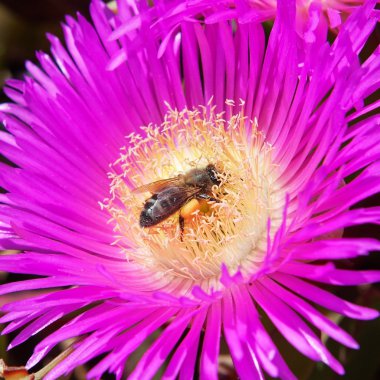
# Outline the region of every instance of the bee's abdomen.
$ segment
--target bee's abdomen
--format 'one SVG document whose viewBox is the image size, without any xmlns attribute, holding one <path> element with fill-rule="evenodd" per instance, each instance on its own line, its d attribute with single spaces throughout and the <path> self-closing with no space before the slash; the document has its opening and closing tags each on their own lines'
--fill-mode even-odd
<svg viewBox="0 0 380 380">
<path fill-rule="evenodd" d="M 177 188 L 169 188 L 164 190 L 160 194 L 155 194 L 145 202 L 144 207 L 141 213 L 139 222 L 141 227 L 148 227 L 153 226 L 159 223 L 164 220 L 178 210 L 183 204 L 186 199 L 182 195 Z"/>
<path fill-rule="evenodd" d="M 149 227 L 159 223 L 160 219 L 159 221 L 157 217 L 154 217 L 154 210 L 155 206 L 157 209 L 157 194 L 155 194 L 145 202 L 144 207 L 140 215 L 140 219 L 139 222 L 141 227 Z"/>
<path fill-rule="evenodd" d="M 154 219 L 144 210 L 143 210 L 140 215 L 140 218 L 139 223 L 141 227 L 149 227 L 154 225 L 158 223 L 159 222 L 154 221 Z"/>
</svg>

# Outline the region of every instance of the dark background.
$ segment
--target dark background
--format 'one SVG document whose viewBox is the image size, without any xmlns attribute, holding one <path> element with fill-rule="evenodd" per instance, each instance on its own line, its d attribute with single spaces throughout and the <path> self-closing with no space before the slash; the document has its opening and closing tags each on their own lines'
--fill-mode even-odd
<svg viewBox="0 0 380 380">
<path fill-rule="evenodd" d="M 88 17 L 88 8 L 89 0 L 0 0 L 0 88 L 6 79 L 12 77 L 22 78 L 24 71 L 24 64 L 27 59 L 36 62 L 35 55 L 35 50 L 49 51 L 49 46 L 45 36 L 46 31 L 61 37 L 60 23 L 64 20 L 64 14 L 74 15 L 78 11 Z M 357 380 L 371 380 L 380 379 L 380 321 L 355 321 L 338 317 L 332 313 L 331 317 L 358 340 L 361 346 L 359 351 L 347 349 L 329 340 L 326 344 L 334 354 L 344 365 L 348 372 L 342 379 Z M 337 379 L 342 378 L 330 371 L 326 366 L 305 360 L 288 345 L 284 343 L 283 338 L 273 330 L 273 337 L 282 350 L 290 366 L 297 374 L 299 378 L 304 380 Z M 33 348 L 46 333 L 44 331 L 20 346 L 7 352 L 6 347 L 14 334 L 4 337 L 0 337 L 0 356 L 9 365 L 24 365 L 31 354 Z M 339 295 L 353 302 L 379 309 L 380 305 L 380 297 L 379 286 L 363 286 L 358 288 L 350 287 L 338 290 Z M 348 260 L 341 264 L 345 268 L 367 269 L 380 268 L 376 253 L 366 257 L 355 260 Z M 367 236 L 380 237 L 380 229 L 373 226 L 363 226 L 356 228 L 351 228 L 345 231 L 345 236 Z M 26 276 L 9 275 L 0 272 L 0 278 L 1 282 L 18 281 Z M 86 367 L 80 367 L 69 379 L 85 379 Z M 357 206 L 380 205 L 379 197 L 373 197 Z M 373 34 L 369 47 L 371 51 L 379 42 L 379 30 Z M 64 344 L 54 350 L 48 359 L 55 357 L 64 348 Z M 226 380 L 236 377 L 224 370 L 220 377 Z M 10 296 L 0 298 L 0 304 L 9 302 Z M 6 101 L 4 93 L 0 91 L 0 102 Z M 55 323 L 47 332 L 60 326 Z M 103 380 L 110 377 L 104 375 Z M 271 329 L 270 322 L 268 328 Z"/>
</svg>

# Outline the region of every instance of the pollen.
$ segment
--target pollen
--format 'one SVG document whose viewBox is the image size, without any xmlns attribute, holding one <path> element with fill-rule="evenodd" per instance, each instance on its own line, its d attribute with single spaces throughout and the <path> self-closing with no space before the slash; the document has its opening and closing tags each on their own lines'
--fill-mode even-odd
<svg viewBox="0 0 380 380">
<path fill-rule="evenodd" d="M 141 132 L 127 135 L 127 143 L 121 150 L 120 157 L 111 165 L 110 180 L 110 197 L 101 204 L 110 213 L 115 233 L 115 242 L 125 254 L 126 259 L 165 276 L 187 279 L 205 287 L 211 286 L 215 287 L 219 280 L 223 263 L 232 272 L 238 270 L 250 274 L 259 268 L 265 257 L 268 233 L 273 233 L 280 224 L 284 198 L 280 186 L 276 183 L 277 167 L 272 161 L 272 148 L 258 128 L 257 121 L 248 119 L 244 114 L 244 103 L 239 106 L 239 112 L 227 118 L 225 113 L 217 113 L 212 105 L 179 111 L 169 107 L 162 125 L 150 125 L 141 128 Z M 135 192 L 136 188 L 156 181 L 177 178 L 195 168 L 206 168 L 210 163 L 217 168 L 218 185 L 214 185 L 209 195 L 213 201 L 190 198 L 160 223 L 150 227 L 141 227 L 139 221 L 142 210 L 153 194 L 149 192 Z M 179 218 L 181 214 L 184 220 L 184 232 L 180 230 Z M 234 103 L 230 101 L 226 104 L 233 110 Z M 271 231 L 267 231 L 269 218 L 271 222 Z"/>
<path fill-rule="evenodd" d="M 196 199 L 193 198 L 182 207 L 181 207 L 180 211 L 180 215 L 185 219 L 189 219 L 190 218 L 192 219 L 197 211 L 201 211 L 205 214 L 207 212 L 209 208 L 207 202 L 203 200 L 204 201 Z M 207 206 L 207 211 L 203 208 Z"/>
</svg>

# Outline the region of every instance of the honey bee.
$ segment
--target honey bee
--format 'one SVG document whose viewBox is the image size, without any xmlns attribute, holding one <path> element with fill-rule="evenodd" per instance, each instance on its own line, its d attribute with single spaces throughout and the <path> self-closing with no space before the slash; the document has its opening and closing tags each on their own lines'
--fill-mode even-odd
<svg viewBox="0 0 380 380">
<path fill-rule="evenodd" d="M 132 191 L 138 193 L 145 192 L 149 192 L 153 195 L 146 200 L 140 215 L 139 223 L 141 227 L 149 227 L 157 225 L 179 210 L 179 223 L 181 234 L 181 242 L 183 237 L 185 219 L 186 219 L 195 211 L 200 208 L 198 200 L 204 200 L 216 202 L 221 202 L 212 196 L 212 187 L 215 185 L 219 186 L 221 182 L 218 176 L 218 172 L 216 168 L 213 164 L 209 164 L 203 169 L 196 168 L 172 178 L 156 181 L 136 188 Z"/>
</svg>

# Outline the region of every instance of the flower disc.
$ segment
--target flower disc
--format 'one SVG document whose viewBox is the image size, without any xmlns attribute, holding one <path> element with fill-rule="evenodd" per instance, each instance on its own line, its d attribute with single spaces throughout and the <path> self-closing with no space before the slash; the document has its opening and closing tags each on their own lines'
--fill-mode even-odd
<svg viewBox="0 0 380 380">
<path fill-rule="evenodd" d="M 116 223 L 117 243 L 121 245 L 128 258 L 165 275 L 180 276 L 200 282 L 217 285 L 223 262 L 233 273 L 242 268 L 243 273 L 251 274 L 257 269 L 264 258 L 267 241 L 267 222 L 270 217 L 272 225 L 276 228 L 276 221 L 280 222 L 283 199 L 281 188 L 276 182 L 276 166 L 272 162 L 271 155 L 272 147 L 265 141 L 265 137 L 257 128 L 257 123 L 244 117 L 244 104 L 240 112 L 225 121 L 223 113 L 215 115 L 214 108 L 209 106 L 192 110 L 169 110 L 161 127 L 151 125 L 143 129 L 145 137 L 139 134 L 130 134 L 128 145 L 122 149 L 121 156 L 113 166 L 111 189 L 112 197 L 105 204 Z M 192 168 L 204 168 L 209 164 L 215 164 L 220 185 L 212 188 L 212 196 L 220 202 L 200 202 L 200 207 L 192 213 L 192 217 L 185 220 L 185 228 L 183 239 L 178 225 L 179 211 L 185 204 L 179 204 L 178 211 L 157 225 L 143 229 L 139 224 L 139 219 L 144 203 L 152 194 L 147 193 L 137 194 L 134 189 L 150 182 L 186 175 Z M 179 186 L 174 180 L 172 187 Z"/>
</svg>

